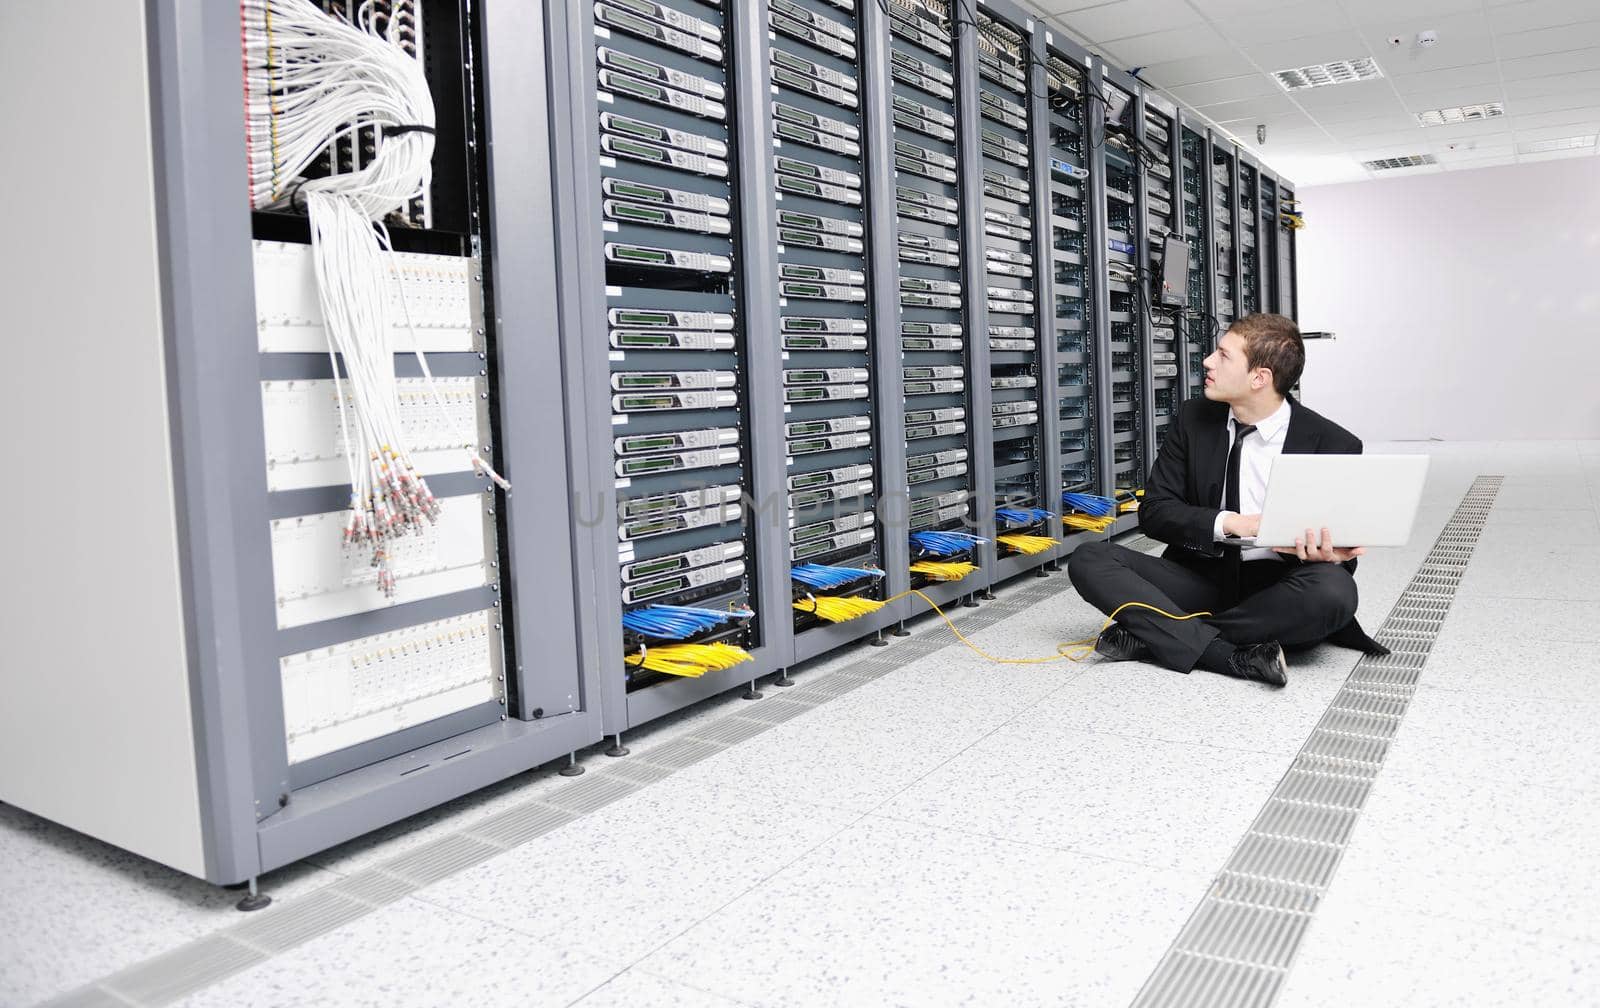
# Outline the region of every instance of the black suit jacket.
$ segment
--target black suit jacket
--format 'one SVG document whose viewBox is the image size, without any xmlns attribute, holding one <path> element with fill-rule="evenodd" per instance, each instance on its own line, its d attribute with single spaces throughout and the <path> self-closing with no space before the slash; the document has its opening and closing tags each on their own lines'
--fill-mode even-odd
<svg viewBox="0 0 1600 1008">
<path fill-rule="evenodd" d="M 1227 428 L 1229 405 L 1199 397 L 1183 402 L 1168 430 L 1147 484 L 1139 510 L 1141 531 L 1168 546 L 1164 557 L 1222 580 L 1223 547 L 1214 541 L 1215 520 L 1218 514 L 1230 447 Z M 1364 448 L 1359 437 L 1302 405 L 1290 395 L 1290 418 L 1283 449 L 1284 454 L 1360 454 Z M 1388 653 L 1353 621 L 1329 638 L 1330 642 L 1376 654 Z M 1344 565 L 1353 575 L 1358 563 L 1353 558 Z M 1297 565 L 1301 561 L 1290 556 L 1286 561 Z"/>
</svg>

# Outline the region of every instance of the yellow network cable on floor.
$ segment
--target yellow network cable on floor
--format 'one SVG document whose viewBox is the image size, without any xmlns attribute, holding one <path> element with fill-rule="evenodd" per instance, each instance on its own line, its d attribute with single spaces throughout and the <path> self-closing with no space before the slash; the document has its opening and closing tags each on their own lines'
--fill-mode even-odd
<svg viewBox="0 0 1600 1008">
<path fill-rule="evenodd" d="M 794 609 L 801 612 L 811 613 L 828 622 L 838 623 L 861 617 L 882 609 L 886 603 L 869 598 L 857 597 L 808 596 L 806 599 L 796 600 L 792 603 Z"/>
<path fill-rule="evenodd" d="M 1009 533 L 997 535 L 997 541 L 1018 553 L 1029 555 L 1042 553 L 1059 544 L 1059 540 L 1046 536 L 1031 535 L 1018 533 Z"/>
<path fill-rule="evenodd" d="M 1009 658 L 994 656 L 979 648 L 964 636 L 954 622 L 928 595 L 916 588 L 884 600 L 886 605 L 907 596 L 916 595 L 925 601 L 950 629 L 960 643 L 979 656 L 994 663 L 1031 665 L 1049 663 L 1062 660 L 1079 662 L 1091 654 L 1100 634 L 1112 625 L 1117 615 L 1128 608 L 1143 608 L 1175 620 L 1183 621 L 1213 615 L 1210 611 L 1201 611 L 1185 615 L 1175 615 L 1152 605 L 1136 601 L 1125 603 L 1114 610 L 1094 636 L 1086 639 L 1058 644 L 1057 654 L 1041 657 Z"/>
<path fill-rule="evenodd" d="M 681 677 L 697 678 L 709 671 L 720 671 L 754 659 L 749 653 L 737 646 L 718 642 L 707 644 L 674 644 L 642 649 L 639 653 L 625 656 L 625 663 L 636 668 Z"/>
<path fill-rule="evenodd" d="M 977 570 L 976 565 L 962 561 L 945 561 L 919 560 L 910 565 L 910 571 L 936 581 L 952 582 L 961 580 Z"/>
</svg>

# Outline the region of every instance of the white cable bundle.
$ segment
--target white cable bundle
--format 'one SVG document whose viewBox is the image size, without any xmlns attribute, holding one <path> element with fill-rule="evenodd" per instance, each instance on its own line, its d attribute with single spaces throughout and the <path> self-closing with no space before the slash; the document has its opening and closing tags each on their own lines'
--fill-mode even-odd
<svg viewBox="0 0 1600 1008">
<path fill-rule="evenodd" d="M 441 508 L 412 464 L 400 423 L 388 285 L 391 272 L 398 283 L 403 321 L 412 328 L 400 266 L 393 254 L 382 218 L 424 192 L 431 178 L 434 111 L 422 66 L 402 47 L 394 19 L 383 34 L 374 27 L 375 5 L 369 0 L 357 11 L 358 28 L 329 16 L 307 0 L 243 0 L 248 179 L 253 208 L 292 206 L 302 198 L 310 216 L 314 267 L 334 371 L 351 486 L 351 513 L 344 542 L 371 546 L 380 589 L 391 596 L 396 588 L 386 544 L 435 520 Z M 376 156 L 357 170 L 309 179 L 303 175 L 338 140 L 376 134 Z M 475 469 L 509 490 L 509 485 L 480 457 L 473 438 L 462 438 Z M 448 415 L 412 330 L 412 344 L 437 408 Z M 349 383 L 352 408 L 345 408 L 344 382 Z"/>
</svg>

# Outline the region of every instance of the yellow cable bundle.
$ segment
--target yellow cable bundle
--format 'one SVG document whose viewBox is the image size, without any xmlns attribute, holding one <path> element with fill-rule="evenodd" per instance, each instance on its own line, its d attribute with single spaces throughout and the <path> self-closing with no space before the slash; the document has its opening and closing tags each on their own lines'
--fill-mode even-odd
<svg viewBox="0 0 1600 1008">
<path fill-rule="evenodd" d="M 1103 532 L 1109 529 L 1115 522 L 1115 516 L 1095 516 L 1082 514 L 1070 513 L 1062 516 L 1063 525 L 1066 529 L 1074 531 Z"/>
<path fill-rule="evenodd" d="M 975 565 L 967 562 L 942 562 L 926 560 L 921 560 L 911 564 L 909 569 L 913 573 L 920 574 L 932 580 L 949 582 L 961 580 L 978 569 Z"/>
<path fill-rule="evenodd" d="M 997 536 L 997 541 L 1016 552 L 1029 555 L 1041 553 L 1049 550 L 1053 546 L 1058 545 L 1059 541 L 1050 537 L 1017 533 L 1009 533 Z"/>
<path fill-rule="evenodd" d="M 793 601 L 793 608 L 799 611 L 814 614 L 826 621 L 836 623 L 848 621 L 880 610 L 886 603 L 874 599 L 859 597 L 839 597 L 822 596 Z"/>
<path fill-rule="evenodd" d="M 1132 499 L 1121 503 L 1118 507 L 1118 514 L 1124 514 L 1137 512 L 1141 502 L 1137 499 Z"/>
<path fill-rule="evenodd" d="M 675 644 L 649 648 L 625 657 L 626 664 L 647 670 L 682 677 L 698 678 L 709 671 L 720 671 L 754 659 L 749 653 L 737 646 L 718 642 L 709 644 Z"/>
</svg>

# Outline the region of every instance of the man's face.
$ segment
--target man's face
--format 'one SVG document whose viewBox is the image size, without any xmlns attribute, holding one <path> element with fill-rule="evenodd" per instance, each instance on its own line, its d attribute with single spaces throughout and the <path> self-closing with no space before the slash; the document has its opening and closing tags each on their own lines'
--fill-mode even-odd
<svg viewBox="0 0 1600 1008">
<path fill-rule="evenodd" d="M 1271 385 L 1271 372 L 1262 368 L 1251 369 L 1246 359 L 1244 338 L 1230 330 L 1223 335 L 1216 348 L 1203 362 L 1206 373 L 1204 393 L 1209 400 L 1230 403 L 1242 401 L 1261 389 Z"/>
</svg>

